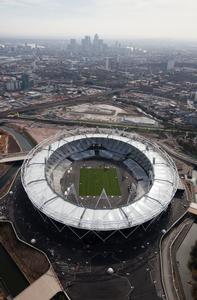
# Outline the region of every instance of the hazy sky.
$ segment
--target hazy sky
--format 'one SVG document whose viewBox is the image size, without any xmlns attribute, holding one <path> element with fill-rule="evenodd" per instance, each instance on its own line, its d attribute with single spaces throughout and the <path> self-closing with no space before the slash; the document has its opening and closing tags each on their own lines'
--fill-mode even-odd
<svg viewBox="0 0 197 300">
<path fill-rule="evenodd" d="M 0 36 L 5 36 L 66 37 L 87 35 L 91 35 L 97 32 L 103 37 L 121 38 L 165 38 L 188 39 L 197 39 L 197 0 L 53 0 L 0 0 Z"/>
</svg>

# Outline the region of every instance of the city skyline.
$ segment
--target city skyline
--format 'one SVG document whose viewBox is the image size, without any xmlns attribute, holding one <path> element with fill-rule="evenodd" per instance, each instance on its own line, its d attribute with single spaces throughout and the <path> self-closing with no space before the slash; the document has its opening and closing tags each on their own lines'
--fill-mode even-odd
<svg viewBox="0 0 197 300">
<path fill-rule="evenodd" d="M 111 0 L 77 0 L 72 2 L 61 0 L 54 1 L 48 0 L 0 0 L 0 36 L 9 37 L 48 37 L 46 38 L 78 37 L 85 34 L 92 35 L 97 31 L 105 38 L 157 38 L 164 39 L 168 38 L 173 39 L 186 39 L 196 40 L 195 33 L 197 29 L 196 13 L 197 9 L 197 4 L 192 0 L 185 1 L 181 0 Z"/>
</svg>

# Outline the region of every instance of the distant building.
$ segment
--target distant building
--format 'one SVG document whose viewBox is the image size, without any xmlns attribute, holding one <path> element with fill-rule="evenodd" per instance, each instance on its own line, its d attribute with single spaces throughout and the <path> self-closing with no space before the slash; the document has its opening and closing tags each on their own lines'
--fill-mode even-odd
<svg viewBox="0 0 197 300">
<path fill-rule="evenodd" d="M 93 45 L 96 49 L 98 47 L 99 43 L 99 38 L 98 34 L 95 34 L 93 42 Z"/>
<path fill-rule="evenodd" d="M 77 44 L 76 39 L 70 39 L 70 45 L 72 48 L 76 47 Z"/>
<path fill-rule="evenodd" d="M 95 34 L 93 41 L 93 47 L 96 52 L 102 52 L 103 49 L 105 45 L 102 39 L 99 38 L 98 34 Z"/>
<path fill-rule="evenodd" d="M 70 41 L 67 47 L 67 49 L 70 53 L 71 55 L 74 54 L 78 54 L 80 53 L 85 56 L 94 55 L 99 55 L 106 51 L 107 47 L 102 38 L 101 40 L 98 35 L 99 34 L 95 34 L 93 40 L 91 40 L 91 37 L 87 35 L 83 38 L 81 40 L 81 44 L 77 44 L 77 43 L 76 39 L 70 39 Z"/>
<path fill-rule="evenodd" d="M 70 42 L 70 48 L 73 50 L 75 50 L 77 46 L 77 44 L 76 39 L 71 39 Z"/>
<path fill-rule="evenodd" d="M 171 71 L 174 70 L 175 64 L 175 60 L 174 59 L 170 59 L 167 63 L 167 71 Z"/>
<path fill-rule="evenodd" d="M 9 91 L 16 91 L 21 89 L 21 82 L 19 80 L 13 79 L 11 81 L 10 79 L 7 83 L 6 81 L 6 90 Z"/>
<path fill-rule="evenodd" d="M 197 102 L 197 92 L 195 92 L 194 99 L 195 102 Z"/>
<path fill-rule="evenodd" d="M 79 48 L 79 44 L 78 46 L 76 39 L 70 39 L 70 43 L 68 44 L 67 49 L 73 54 L 79 53 L 78 52 Z"/>
<path fill-rule="evenodd" d="M 22 74 L 21 79 L 21 86 L 22 90 L 27 90 L 30 86 L 29 82 L 29 78 L 28 74 L 24 74 L 26 73 Z"/>
<path fill-rule="evenodd" d="M 91 48 L 91 40 L 90 36 L 85 36 L 84 39 L 83 38 L 81 43 L 82 45 L 82 49 L 86 51 L 89 51 Z"/>
<path fill-rule="evenodd" d="M 31 91 L 27 92 L 27 98 L 31 100 L 32 99 L 37 99 L 41 97 L 43 95 L 41 93 L 34 91 Z"/>
<path fill-rule="evenodd" d="M 109 60 L 108 56 L 105 60 L 105 70 L 108 71 L 109 71 Z"/>
</svg>

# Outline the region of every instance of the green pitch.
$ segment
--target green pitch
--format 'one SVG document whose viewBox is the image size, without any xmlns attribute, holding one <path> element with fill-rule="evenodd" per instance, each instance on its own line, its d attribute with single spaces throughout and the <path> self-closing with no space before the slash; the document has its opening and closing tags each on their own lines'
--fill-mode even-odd
<svg viewBox="0 0 197 300">
<path fill-rule="evenodd" d="M 121 193 L 118 179 L 117 174 L 116 168 L 81 168 L 80 170 L 80 174 L 79 195 L 82 196 L 99 196 L 104 188 L 106 192 L 107 195 L 112 196 L 117 196 L 121 195 Z"/>
</svg>

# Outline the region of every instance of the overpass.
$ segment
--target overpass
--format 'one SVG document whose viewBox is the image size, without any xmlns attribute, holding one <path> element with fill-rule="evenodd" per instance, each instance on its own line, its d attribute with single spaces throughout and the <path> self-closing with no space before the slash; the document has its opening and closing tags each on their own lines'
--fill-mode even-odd
<svg viewBox="0 0 197 300">
<path fill-rule="evenodd" d="M 27 158 L 28 152 L 19 152 L 17 153 L 12 153 L 0 155 L 0 164 L 12 162 L 21 161 L 25 160 Z"/>
</svg>

